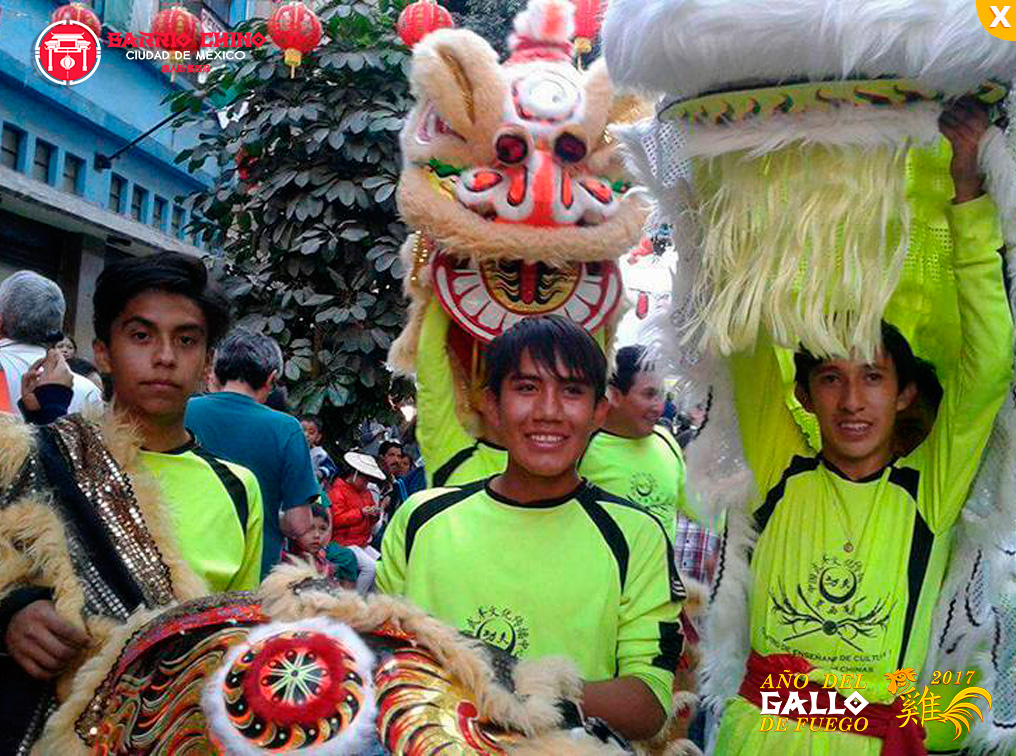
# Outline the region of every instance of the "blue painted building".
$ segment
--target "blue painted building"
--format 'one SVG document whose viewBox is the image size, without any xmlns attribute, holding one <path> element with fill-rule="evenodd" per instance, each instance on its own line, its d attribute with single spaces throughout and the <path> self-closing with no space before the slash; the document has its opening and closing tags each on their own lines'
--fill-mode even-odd
<svg viewBox="0 0 1016 756">
<path fill-rule="evenodd" d="M 191 210 L 183 198 L 212 181 L 210 173 L 191 174 L 173 162 L 175 155 L 195 142 L 197 132 L 164 125 L 114 160 L 108 169 L 96 168 L 96 155 L 111 156 L 163 120 L 170 111 L 161 101 L 176 87 L 192 85 L 182 76 L 173 84 L 159 62 L 128 60 L 127 49 L 105 45 L 107 31 L 147 31 L 158 8 L 157 0 L 99 0 L 94 9 L 103 23 L 101 64 L 90 78 L 74 86 L 60 86 L 45 79 L 35 67 L 34 46 L 58 4 L 52 0 L 0 0 L 0 279 L 17 269 L 32 268 L 60 282 L 68 299 L 68 328 L 82 346 L 91 342 L 91 297 L 95 279 L 108 260 L 168 249 L 196 255 L 202 252 L 185 230 Z M 248 0 L 207 0 L 206 6 L 186 2 L 189 10 L 200 14 L 206 31 L 224 30 L 254 10 Z"/>
</svg>

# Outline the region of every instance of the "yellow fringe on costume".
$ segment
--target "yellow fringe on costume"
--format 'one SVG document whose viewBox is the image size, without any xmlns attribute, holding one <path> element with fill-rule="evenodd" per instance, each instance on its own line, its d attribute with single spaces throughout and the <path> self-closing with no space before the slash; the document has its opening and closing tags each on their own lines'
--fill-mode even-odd
<svg viewBox="0 0 1016 756">
<path fill-rule="evenodd" d="M 801 145 L 753 158 L 742 152 L 696 161 L 697 194 L 705 199 L 699 209 L 702 229 L 702 271 L 696 291 L 700 304 L 703 345 L 727 354 L 752 347 L 761 326 L 766 328 L 778 344 L 794 347 L 801 343 L 818 356 L 873 355 L 880 341 L 880 320 L 896 285 L 907 250 L 910 217 L 905 192 L 906 150 Z"/>
</svg>

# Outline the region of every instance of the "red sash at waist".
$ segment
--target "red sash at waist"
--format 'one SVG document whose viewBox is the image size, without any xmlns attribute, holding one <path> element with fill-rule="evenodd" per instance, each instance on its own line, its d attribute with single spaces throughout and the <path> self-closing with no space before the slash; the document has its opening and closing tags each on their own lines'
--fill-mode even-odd
<svg viewBox="0 0 1016 756">
<path fill-rule="evenodd" d="M 863 733 L 852 730 L 834 730 L 838 732 L 848 732 L 859 736 L 880 738 L 883 742 L 880 756 L 926 756 L 923 727 L 912 718 L 905 727 L 900 727 L 899 716 L 903 709 L 902 699 L 897 698 L 890 704 L 868 703 L 861 715 L 869 721 Z M 739 691 L 739 695 L 761 709 L 763 704 L 762 687 L 769 677 L 772 687 L 767 686 L 765 692 L 787 692 L 794 690 L 804 698 L 809 698 L 812 692 L 829 694 L 830 690 L 811 681 L 803 688 L 780 687 L 777 683 L 780 673 L 807 674 L 812 670 L 811 664 L 801 657 L 789 654 L 783 654 L 764 656 L 752 651 L 749 657 L 745 676 Z M 827 714 L 820 717 L 833 720 L 837 725 L 845 718 L 857 719 L 854 715 L 847 713 Z M 781 717 L 797 720 L 812 717 L 794 712 L 789 712 Z M 839 708 L 844 708 L 844 698 L 834 691 Z"/>
</svg>

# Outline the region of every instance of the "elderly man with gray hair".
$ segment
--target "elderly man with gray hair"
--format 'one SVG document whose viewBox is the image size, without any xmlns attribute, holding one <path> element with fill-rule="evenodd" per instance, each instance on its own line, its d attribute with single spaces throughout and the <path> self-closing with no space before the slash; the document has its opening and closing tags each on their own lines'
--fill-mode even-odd
<svg viewBox="0 0 1016 756">
<path fill-rule="evenodd" d="M 47 347 L 52 347 L 60 340 L 65 312 L 65 298 L 56 283 L 33 271 L 18 271 L 0 283 L 0 377 L 6 385 L 0 386 L 0 410 L 13 412 L 22 393 L 23 377 L 32 370 L 38 370 L 47 355 Z M 81 376 L 73 375 L 71 387 L 73 393 L 68 410 L 72 413 L 81 411 L 92 405 L 102 407 L 102 396 L 95 384 Z"/>
<path fill-rule="evenodd" d="M 262 493 L 265 529 L 262 562 L 262 577 L 280 560 L 284 537 L 297 538 L 311 526 L 311 505 L 319 500 L 320 491 L 304 433 L 298 419 L 263 406 L 283 368 L 283 356 L 278 344 L 272 338 L 241 328 L 231 331 L 216 348 L 213 368 L 216 392 L 190 399 L 184 423 L 200 445 L 212 454 L 250 469 L 258 479 Z"/>
</svg>

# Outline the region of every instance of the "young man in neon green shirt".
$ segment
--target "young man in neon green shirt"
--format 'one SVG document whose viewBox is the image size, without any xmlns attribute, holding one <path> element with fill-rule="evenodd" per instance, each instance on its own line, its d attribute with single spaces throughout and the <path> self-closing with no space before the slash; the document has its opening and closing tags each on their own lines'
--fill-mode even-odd
<svg viewBox="0 0 1016 756">
<path fill-rule="evenodd" d="M 200 447 L 183 423 L 188 399 L 201 390 L 214 346 L 228 320 L 213 324 L 208 313 L 220 311 L 208 305 L 219 300 L 213 289 L 195 293 L 189 280 L 188 263 L 171 254 L 146 258 L 133 258 L 110 265 L 98 278 L 95 296 L 95 359 L 101 370 L 114 376 L 113 409 L 136 425 L 143 441 L 139 460 L 158 482 L 185 560 L 207 583 L 211 592 L 254 589 L 259 584 L 263 537 L 263 509 L 258 481 L 248 469 L 219 459 Z"/>
<path fill-rule="evenodd" d="M 892 328 L 883 329 L 883 347 L 874 360 L 796 358 L 798 399 L 817 417 L 821 433 L 822 453 L 811 452 L 782 399 L 781 373 L 770 345 L 760 343 L 754 355 L 733 359 L 736 401 L 744 448 L 762 494 L 754 507 L 750 525 L 754 540 L 746 580 L 751 653 L 740 695 L 727 703 L 714 750 L 721 754 L 878 754 L 886 737 L 905 738 L 909 748 L 922 748 L 923 733 L 912 725 L 902 734 L 884 674 L 910 667 L 920 674 L 928 650 L 931 619 L 949 554 L 950 532 L 963 507 L 994 420 L 1011 382 L 1012 323 L 1001 274 L 1001 237 L 997 215 L 978 174 L 977 151 L 989 122 L 981 110 L 958 105 L 944 114 L 940 127 L 953 146 L 952 177 L 956 192 L 949 220 L 963 344 L 958 368 L 944 382 L 944 396 L 929 437 L 909 455 L 898 459 L 893 456 L 895 418 L 913 400 L 915 361 L 908 343 Z M 789 731 L 761 731 L 760 700 L 766 674 L 786 671 L 811 673 L 811 679 L 823 681 L 825 674 L 865 674 L 867 737 L 845 732 L 814 732 L 791 721 Z M 727 545 L 732 561 L 743 544 Z"/>
<path fill-rule="evenodd" d="M 685 468 L 679 445 L 671 433 L 656 424 L 663 413 L 664 397 L 662 380 L 652 367 L 642 363 L 646 350 L 640 346 L 627 346 L 618 350 L 608 389 L 609 408 L 603 427 L 594 433 L 579 466 L 579 473 L 606 491 L 627 499 L 651 512 L 663 523 L 673 543 L 678 515 L 692 516 L 687 506 L 684 488 Z"/>
<path fill-rule="evenodd" d="M 603 718 L 625 737 L 641 739 L 653 735 L 663 723 L 670 702 L 673 674 L 682 643 L 678 614 L 684 591 L 673 567 L 672 549 L 661 523 L 645 511 L 584 481 L 575 469 L 592 433 L 606 417 L 606 361 L 597 343 L 580 327 L 558 316 L 525 319 L 492 342 L 487 351 L 489 413 L 507 450 L 507 465 L 499 475 L 459 487 L 438 488 L 415 494 L 397 511 L 385 535 L 376 584 L 383 592 L 401 595 L 457 628 L 523 659 L 561 654 L 575 662 L 585 680 L 582 707 L 587 715 Z"/>
</svg>

